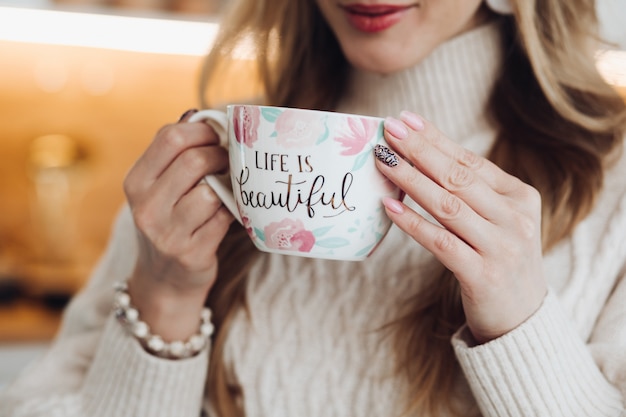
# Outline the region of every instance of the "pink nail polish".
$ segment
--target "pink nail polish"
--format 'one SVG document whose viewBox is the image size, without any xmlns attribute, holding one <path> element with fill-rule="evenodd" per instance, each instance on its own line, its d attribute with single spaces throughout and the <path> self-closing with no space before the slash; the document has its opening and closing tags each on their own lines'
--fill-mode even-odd
<svg viewBox="0 0 626 417">
<path fill-rule="evenodd" d="M 384 126 L 385 130 L 389 132 L 393 136 L 397 139 L 403 140 L 407 138 L 409 133 L 405 125 L 400 121 L 396 119 L 391 117 L 387 117 L 384 122 Z"/>
<path fill-rule="evenodd" d="M 404 213 L 404 208 L 401 202 L 395 199 L 388 197 L 384 197 L 382 201 L 384 206 L 393 213 L 400 214 Z"/>
<path fill-rule="evenodd" d="M 407 111 L 402 111 L 400 115 L 401 120 L 405 122 L 409 126 L 416 131 L 420 131 L 424 129 L 425 125 L 423 119 L 419 116 L 411 112 Z"/>
</svg>

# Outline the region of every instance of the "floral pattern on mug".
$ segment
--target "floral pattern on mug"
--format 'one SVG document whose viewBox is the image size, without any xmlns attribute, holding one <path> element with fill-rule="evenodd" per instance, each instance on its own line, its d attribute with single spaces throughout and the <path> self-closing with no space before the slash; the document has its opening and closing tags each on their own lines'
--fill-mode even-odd
<svg viewBox="0 0 626 417">
<path fill-rule="evenodd" d="M 324 135 L 325 129 L 325 125 L 321 116 L 316 113 L 303 113 L 287 109 L 278 116 L 275 123 L 276 137 L 277 143 L 286 148 L 301 148 L 313 146 L 320 137 Z"/>
<path fill-rule="evenodd" d="M 258 139 L 257 133 L 260 123 L 260 112 L 259 108 L 255 107 L 237 106 L 233 114 L 233 126 L 235 137 L 239 143 L 243 144 L 249 147 L 252 147 L 254 142 Z"/>
<path fill-rule="evenodd" d="M 374 136 L 377 132 L 381 125 L 380 121 L 367 118 L 359 118 L 353 117 L 347 119 L 349 131 L 340 136 L 336 137 L 335 140 L 341 144 L 344 149 L 340 154 L 348 156 L 359 154 Z"/>
<path fill-rule="evenodd" d="M 250 238 L 254 239 L 256 237 L 252 226 L 249 217 L 245 216 L 241 216 L 242 224 Z"/>
<path fill-rule="evenodd" d="M 304 225 L 301 220 L 284 219 L 279 222 L 275 222 L 271 223 L 264 228 L 265 244 L 268 248 L 304 252 L 309 252 L 313 247 L 316 241 L 314 234 L 310 231 L 305 229 Z"/>
</svg>

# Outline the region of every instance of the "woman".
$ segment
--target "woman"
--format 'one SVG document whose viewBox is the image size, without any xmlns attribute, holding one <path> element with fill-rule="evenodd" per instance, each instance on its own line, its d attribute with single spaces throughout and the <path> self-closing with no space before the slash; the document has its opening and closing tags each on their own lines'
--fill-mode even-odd
<svg viewBox="0 0 626 417">
<path fill-rule="evenodd" d="M 538 0 L 486 5 L 479 0 L 368 1 L 242 0 L 233 6 L 205 68 L 203 91 L 209 90 L 215 74 L 228 68 L 230 54 L 243 39 L 255 41 L 265 103 L 385 116 L 386 139 L 400 159 L 396 167 L 377 162 L 379 169 L 408 194 L 404 201 L 384 200 L 386 211 L 396 225 L 373 256 L 360 263 L 315 260 L 257 253 L 209 188 L 197 183 L 204 175 L 226 169 L 226 156 L 211 128 L 201 123 L 175 123 L 162 128 L 124 182 L 129 204 L 117 222 L 111 245 L 87 286 L 68 308 L 63 328 L 49 353 L 6 392 L 1 406 L 11 415 L 43 415 L 138 416 L 237 415 L 620 416 L 626 399 L 626 203 L 626 158 L 620 154 L 626 123 L 625 103 L 598 77 L 593 61 L 595 18 L 593 1 Z M 118 288 L 117 307 L 128 322 L 130 304 L 149 327 L 130 334 L 111 312 L 114 282 L 128 279 L 128 289 Z M 201 315 L 205 335 L 210 329 L 202 309 L 206 300 L 213 313 L 214 333 L 209 346 L 174 343 L 197 335 Z"/>
</svg>

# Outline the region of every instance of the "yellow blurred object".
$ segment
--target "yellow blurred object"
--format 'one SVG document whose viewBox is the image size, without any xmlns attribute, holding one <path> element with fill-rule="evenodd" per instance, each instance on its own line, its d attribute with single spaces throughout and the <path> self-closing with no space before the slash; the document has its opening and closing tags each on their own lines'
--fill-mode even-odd
<svg viewBox="0 0 626 417">
<path fill-rule="evenodd" d="M 29 155 L 29 162 L 32 168 L 37 169 L 56 168 L 67 167 L 75 164 L 80 160 L 78 146 L 75 140 L 66 135 L 60 134 L 51 134 L 38 137 L 31 143 Z"/>
</svg>

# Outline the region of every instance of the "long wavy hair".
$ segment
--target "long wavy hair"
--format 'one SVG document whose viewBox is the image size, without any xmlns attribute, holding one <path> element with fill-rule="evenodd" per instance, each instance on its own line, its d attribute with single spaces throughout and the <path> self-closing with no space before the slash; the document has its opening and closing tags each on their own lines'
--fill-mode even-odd
<svg viewBox="0 0 626 417">
<path fill-rule="evenodd" d="M 486 110 L 499 132 L 488 157 L 502 168 L 538 189 L 542 196 L 542 244 L 545 252 L 572 232 L 574 228 L 591 210 L 603 183 L 603 175 L 610 157 L 620 146 L 626 127 L 626 109 L 619 95 L 603 81 L 595 66 L 593 52 L 598 43 L 594 0 L 514 0 L 514 15 L 492 17 L 501 21 L 502 46 L 505 58 Z M 259 85 L 250 95 L 259 94 L 265 104 L 333 110 L 344 91 L 350 68 L 337 41 L 312 0 L 237 0 L 224 16 L 216 42 L 203 67 L 200 87 L 204 106 L 211 106 L 212 80 L 226 75 L 236 66 L 235 51 L 243 44 L 254 45 L 254 66 L 248 76 Z M 450 272 L 441 266 L 441 277 L 410 300 L 404 313 L 386 327 L 393 336 L 398 374 L 406 379 L 410 394 L 406 401 L 406 412 L 418 411 L 425 416 L 462 414 L 449 401 L 456 388 L 459 371 L 450 343 L 450 337 L 465 321 L 457 282 Z M 229 384 L 223 356 L 226 336 L 234 315 L 246 309 L 245 291 L 247 271 L 255 252 L 241 227 L 234 225 L 220 248 L 220 276 L 207 301 L 213 310 L 217 329 L 213 343 L 207 387 L 211 406 L 223 417 L 243 415 L 236 386 Z"/>
</svg>

